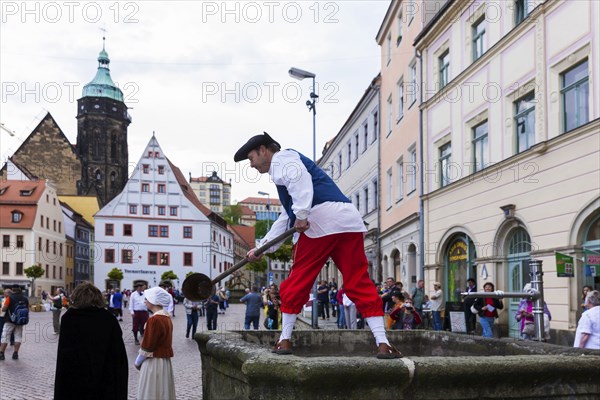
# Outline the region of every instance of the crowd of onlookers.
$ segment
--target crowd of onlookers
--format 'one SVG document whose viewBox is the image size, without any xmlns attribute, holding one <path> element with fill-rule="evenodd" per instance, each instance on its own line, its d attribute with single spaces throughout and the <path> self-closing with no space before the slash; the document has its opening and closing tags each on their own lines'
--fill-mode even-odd
<svg viewBox="0 0 600 400">
<path fill-rule="evenodd" d="M 426 294 L 423 280 L 418 280 L 417 285 L 408 292 L 404 288 L 402 283 L 389 276 L 383 283 L 376 285 L 383 304 L 386 328 L 390 330 L 431 329 L 439 331 L 449 327 L 445 313 L 444 291 L 440 282 L 433 282 L 431 290 Z M 318 314 L 323 320 L 335 318 L 338 328 L 359 329 L 364 328 L 364 321 L 352 301 L 344 293 L 343 284 L 339 289 L 336 282 L 319 281 L 317 288 L 317 299 Z M 482 337 L 493 337 L 495 320 L 499 317 L 499 311 L 504 309 L 504 302 L 499 298 L 483 297 L 465 298 L 462 305 L 464 316 L 464 332 L 475 335 L 478 320 Z M 587 344 L 600 347 L 600 320 L 589 322 L 591 315 L 599 312 L 600 308 L 586 315 L 589 309 L 594 309 L 598 301 L 598 291 L 594 291 L 590 286 L 584 286 L 580 305 L 583 319 L 584 330 L 596 339 Z M 537 340 L 533 309 L 535 303 L 531 296 L 521 299 L 516 312 L 512 316 L 519 326 L 520 340 Z M 542 329 L 542 341 L 550 340 L 550 323 L 552 316 L 550 309 L 544 301 L 543 306 L 544 325 Z M 475 279 L 469 277 L 464 291 L 468 293 L 478 292 Z M 496 288 L 492 282 L 484 282 L 483 292 L 494 292 Z M 522 291 L 528 294 L 531 290 L 531 284 L 526 284 Z M 577 332 L 575 344 L 579 344 L 579 336 Z"/>
</svg>

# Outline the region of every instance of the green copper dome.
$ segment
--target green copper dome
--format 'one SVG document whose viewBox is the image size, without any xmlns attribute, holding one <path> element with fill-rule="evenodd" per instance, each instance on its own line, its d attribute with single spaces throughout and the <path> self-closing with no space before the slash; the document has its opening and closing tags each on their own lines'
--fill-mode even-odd
<svg viewBox="0 0 600 400">
<path fill-rule="evenodd" d="M 99 54 L 98 61 L 99 63 L 96 75 L 91 82 L 84 86 L 82 97 L 104 97 L 113 99 L 119 101 L 124 102 L 123 94 L 121 90 L 116 86 L 111 77 L 109 68 L 110 60 L 103 44 L 103 48 Z"/>
</svg>

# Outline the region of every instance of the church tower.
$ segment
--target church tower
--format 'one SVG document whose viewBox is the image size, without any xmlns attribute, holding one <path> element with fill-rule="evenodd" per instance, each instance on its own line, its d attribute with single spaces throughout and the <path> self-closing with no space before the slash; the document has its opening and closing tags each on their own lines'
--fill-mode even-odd
<svg viewBox="0 0 600 400">
<path fill-rule="evenodd" d="M 128 149 L 127 130 L 131 120 L 124 102 L 123 93 L 111 79 L 109 67 L 110 61 L 103 42 L 103 48 L 98 57 L 98 69 L 96 75 L 92 81 L 84 86 L 82 96 L 78 101 L 78 111 L 77 116 L 78 128 L 76 149 L 82 161 L 82 179 L 77 191 L 81 195 L 96 194 L 102 206 L 106 204 L 123 190 L 128 179 Z"/>
</svg>

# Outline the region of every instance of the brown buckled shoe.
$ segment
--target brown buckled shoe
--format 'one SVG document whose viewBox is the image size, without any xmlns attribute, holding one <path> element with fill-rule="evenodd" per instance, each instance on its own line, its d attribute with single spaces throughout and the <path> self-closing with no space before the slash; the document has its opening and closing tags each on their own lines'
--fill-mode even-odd
<svg viewBox="0 0 600 400">
<path fill-rule="evenodd" d="M 279 355 L 286 355 L 291 354 L 293 353 L 292 349 L 292 345 L 290 341 L 291 340 L 285 339 L 276 343 L 276 344 L 272 350 L 272 353 L 275 353 Z"/>
<path fill-rule="evenodd" d="M 378 359 L 391 359 L 402 358 L 403 356 L 401 352 L 391 344 L 389 345 L 384 343 L 380 343 L 378 347 L 377 356 Z"/>
</svg>

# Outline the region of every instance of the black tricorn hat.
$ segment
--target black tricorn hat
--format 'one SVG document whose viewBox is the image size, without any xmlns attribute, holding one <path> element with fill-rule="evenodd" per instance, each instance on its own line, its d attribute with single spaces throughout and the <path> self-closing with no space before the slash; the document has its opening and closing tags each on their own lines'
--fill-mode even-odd
<svg viewBox="0 0 600 400">
<path fill-rule="evenodd" d="M 237 162 L 247 159 L 248 153 L 253 150 L 256 149 L 262 145 L 266 146 L 273 143 L 280 147 L 279 143 L 274 140 L 270 135 L 263 131 L 263 134 L 254 136 L 247 141 L 234 155 L 234 161 Z"/>
</svg>

